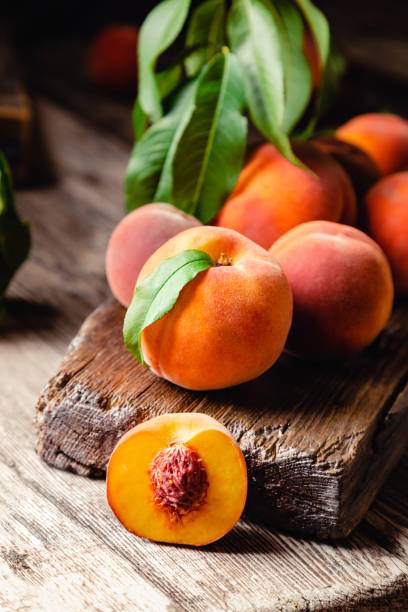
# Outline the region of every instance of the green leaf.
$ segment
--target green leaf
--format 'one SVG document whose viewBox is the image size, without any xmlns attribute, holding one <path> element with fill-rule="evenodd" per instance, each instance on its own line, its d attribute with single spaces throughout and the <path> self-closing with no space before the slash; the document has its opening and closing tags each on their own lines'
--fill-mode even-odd
<svg viewBox="0 0 408 612">
<path fill-rule="evenodd" d="M 170 201 L 176 206 L 194 215 L 205 223 L 214 217 L 234 187 L 242 166 L 245 150 L 247 127 L 247 120 L 241 113 L 245 103 L 245 95 L 239 63 L 232 54 L 226 50 L 213 58 L 209 64 L 203 69 L 198 82 L 194 100 L 194 110 L 183 132 L 174 155 L 173 164 L 173 181 Z"/>
<path fill-rule="evenodd" d="M 225 25 L 226 17 L 225 0 L 207 0 L 196 8 L 192 15 L 187 32 L 186 41 L 187 48 L 197 46 L 201 47 L 190 56 L 185 62 L 186 71 L 188 76 L 194 76 L 199 72 L 203 65 L 211 59 L 221 48 L 225 43 Z"/>
<path fill-rule="evenodd" d="M 288 137 L 281 128 L 284 116 L 285 100 L 281 25 L 280 19 L 272 5 L 266 0 L 235 0 L 229 16 L 227 28 L 232 50 L 237 56 L 242 66 L 246 88 L 246 96 L 251 118 L 260 132 L 269 140 L 293 163 L 300 164 L 292 151 Z"/>
<path fill-rule="evenodd" d="M 197 82 L 192 81 L 182 89 L 176 97 L 173 107 L 169 113 L 149 128 L 140 140 L 134 146 L 127 169 L 125 183 L 125 191 L 126 209 L 128 213 L 141 205 L 156 201 L 169 201 L 166 195 L 171 191 L 171 162 L 173 151 L 176 147 L 185 125 L 188 121 L 193 109 L 194 93 Z"/>
<path fill-rule="evenodd" d="M 313 35 L 318 47 L 319 53 L 323 66 L 325 66 L 328 59 L 330 47 L 330 31 L 328 23 L 323 13 L 309 0 L 294 0 L 301 11 Z"/>
<path fill-rule="evenodd" d="M 160 72 L 156 76 L 160 99 L 161 101 L 165 99 L 177 88 L 181 81 L 183 73 L 180 63 L 169 67 Z M 139 141 L 147 129 L 149 121 L 149 116 L 144 112 L 140 102 L 140 98 L 137 96 L 132 113 L 132 121 L 134 132 L 135 142 Z"/>
<path fill-rule="evenodd" d="M 179 63 L 168 67 L 157 74 L 157 82 L 159 90 L 160 99 L 165 100 L 179 85 L 181 81 L 183 74 L 182 67 Z"/>
<path fill-rule="evenodd" d="M 158 84 L 154 72 L 157 59 L 174 41 L 182 29 L 187 16 L 191 0 L 164 0 L 151 11 L 144 22 L 140 31 L 138 51 L 139 75 L 139 99 L 140 105 L 146 115 L 150 117 L 155 123 L 162 115 L 162 108 Z"/>
<path fill-rule="evenodd" d="M 341 52 L 334 39 L 331 39 L 330 44 L 330 53 L 325 67 L 323 73 L 320 88 L 320 94 L 318 97 L 317 117 L 319 118 L 328 110 L 335 98 L 338 92 L 341 80 L 346 70 L 346 62 Z"/>
<path fill-rule="evenodd" d="M 173 308 L 183 287 L 195 278 L 197 274 L 213 266 L 214 262 L 208 254 L 199 250 L 186 250 L 161 262 L 149 276 L 136 286 L 133 298 L 125 316 L 123 332 L 126 347 L 142 364 L 146 365 L 141 348 L 141 337 L 143 329 L 160 319 Z"/>
<path fill-rule="evenodd" d="M 30 233 L 28 225 L 20 220 L 15 205 L 11 177 L 7 162 L 4 156 L 0 152 L 0 298 L 2 297 L 15 272 L 27 257 L 30 247 Z"/>
<path fill-rule="evenodd" d="M 312 95 L 312 80 L 311 69 L 303 51 L 303 34 L 304 26 L 303 21 L 298 11 L 294 6 L 292 0 L 275 0 L 275 5 L 280 15 L 287 34 L 288 48 L 287 58 L 285 61 L 285 86 L 286 100 L 282 125 L 282 129 L 289 134 L 304 112 Z"/>
<path fill-rule="evenodd" d="M 296 138 L 309 139 L 314 135 L 316 126 L 321 118 L 332 104 L 337 94 L 341 80 L 344 74 L 346 66 L 344 58 L 334 40 L 330 40 L 330 53 L 322 75 L 321 82 L 314 103 L 314 107 L 312 115 L 308 123 L 301 133 L 297 134 Z"/>
<path fill-rule="evenodd" d="M 139 98 L 137 97 L 134 104 L 132 112 L 132 122 L 135 142 L 137 142 L 141 139 L 147 128 L 149 120 L 147 115 L 143 110 L 141 106 Z"/>
</svg>

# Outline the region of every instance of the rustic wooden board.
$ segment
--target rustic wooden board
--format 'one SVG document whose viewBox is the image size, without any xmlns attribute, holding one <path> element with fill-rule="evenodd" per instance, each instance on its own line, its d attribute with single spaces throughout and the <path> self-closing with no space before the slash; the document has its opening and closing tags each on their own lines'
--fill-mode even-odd
<svg viewBox="0 0 408 612">
<path fill-rule="evenodd" d="M 111 451 L 121 435 L 133 426 L 153 416 L 174 411 L 198 411 L 207 413 L 223 422 L 238 440 L 246 458 L 249 474 L 248 514 L 263 522 L 320 538 L 337 538 L 347 536 L 361 519 L 387 476 L 405 448 L 408 436 L 408 315 L 405 305 L 401 304 L 387 329 L 372 348 L 346 364 L 310 364 L 285 356 L 267 373 L 255 381 L 235 388 L 214 392 L 191 392 L 164 381 L 139 364 L 124 347 L 122 336 L 124 309 L 116 302 L 104 304 L 88 317 L 74 340 L 59 370 L 46 387 L 37 404 L 38 454 L 51 465 L 87 476 L 103 476 Z"/>
<path fill-rule="evenodd" d="M 0 453 L 0 609 L 9 612 L 20 610 L 50 612 L 57 610 L 101 612 L 143 610 L 174 612 L 267 612 L 353 612 L 406 611 L 408 607 L 408 493 L 406 485 L 408 474 L 408 456 L 404 457 L 351 537 L 334 542 L 317 542 L 264 527 L 244 519 L 222 540 L 202 550 L 156 544 L 135 537 L 123 529 L 107 506 L 104 481 L 85 478 L 49 467 L 34 451 L 35 437 L 32 425 L 33 407 L 45 383 L 55 372 L 69 342 L 86 315 L 107 297 L 108 292 L 103 270 L 103 254 L 110 232 L 123 214 L 122 182 L 130 147 L 111 135 L 97 130 L 77 117 L 43 100 L 37 105 L 48 149 L 52 155 L 59 183 L 17 193 L 17 203 L 23 217 L 30 221 L 34 240 L 29 260 L 17 274 L 9 295 L 9 315 L 0 332 L 0 430 L 2 438 Z"/>
</svg>

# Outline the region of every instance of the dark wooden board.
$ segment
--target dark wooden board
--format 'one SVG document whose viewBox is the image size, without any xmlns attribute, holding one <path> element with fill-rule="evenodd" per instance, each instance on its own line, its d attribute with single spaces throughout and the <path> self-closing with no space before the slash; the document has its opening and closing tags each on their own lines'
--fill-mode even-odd
<svg viewBox="0 0 408 612">
<path fill-rule="evenodd" d="M 408 432 L 408 315 L 405 304 L 399 305 L 389 325 L 374 345 L 358 357 L 343 364 L 309 364 L 284 355 L 270 371 L 255 381 L 234 388 L 211 392 L 191 392 L 164 381 L 139 364 L 124 347 L 122 337 L 124 309 L 114 302 L 104 304 L 89 316 L 74 339 L 56 376 L 49 382 L 37 405 L 37 452 L 51 465 L 87 476 L 103 476 L 109 456 L 118 438 L 131 427 L 150 417 L 172 411 L 198 411 L 210 414 L 225 424 L 238 440 L 246 458 L 249 474 L 248 513 L 261 522 L 320 538 L 339 538 L 347 535 L 360 521 L 386 477 L 404 450 Z"/>
</svg>

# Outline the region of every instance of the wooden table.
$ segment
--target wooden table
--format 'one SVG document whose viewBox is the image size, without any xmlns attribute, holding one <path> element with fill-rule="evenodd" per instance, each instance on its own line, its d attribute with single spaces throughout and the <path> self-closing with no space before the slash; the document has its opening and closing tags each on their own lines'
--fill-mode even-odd
<svg viewBox="0 0 408 612">
<path fill-rule="evenodd" d="M 104 482 L 86 479 L 47 467 L 34 453 L 33 407 L 46 381 L 54 374 L 66 348 L 85 316 L 109 294 L 104 275 L 103 257 L 108 236 L 123 214 L 122 181 L 130 149 L 129 109 L 114 101 L 104 107 L 119 119 L 109 132 L 97 97 L 93 109 L 73 93 L 69 111 L 51 99 L 62 99 L 63 84 L 49 78 L 36 88 L 48 95 L 37 97 L 38 112 L 46 147 L 55 166 L 56 182 L 18 192 L 17 201 L 22 215 L 31 222 L 34 246 L 29 260 L 18 274 L 9 294 L 9 314 L 1 330 L 0 409 L 1 446 L 0 451 L 0 610 L 5 611 L 95 611 L 146 610 L 233 611 L 272 610 L 293 611 L 408 610 L 408 495 L 407 491 L 408 455 L 400 464 L 353 535 L 345 540 L 334 543 L 316 542 L 270 530 L 243 520 L 222 540 L 201 550 L 157 544 L 136 538 L 124 530 L 107 507 Z M 90 121 L 93 110 L 98 128 Z"/>
</svg>

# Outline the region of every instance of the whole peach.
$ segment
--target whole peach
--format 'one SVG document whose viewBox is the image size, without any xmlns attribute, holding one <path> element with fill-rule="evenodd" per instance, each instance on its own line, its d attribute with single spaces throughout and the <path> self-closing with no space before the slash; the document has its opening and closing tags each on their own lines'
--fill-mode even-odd
<svg viewBox="0 0 408 612">
<path fill-rule="evenodd" d="M 137 27 L 130 25 L 112 25 L 102 30 L 91 43 L 88 56 L 88 72 L 93 81 L 98 85 L 106 89 L 122 91 L 135 91 L 137 86 L 137 48 L 139 32 Z"/>
<path fill-rule="evenodd" d="M 293 148 L 296 155 L 311 171 L 297 167 L 291 163 L 271 144 L 265 144 L 258 149 L 242 171 L 235 189 L 219 213 L 215 221 L 216 225 L 230 228 L 238 231 L 265 248 L 269 248 L 277 238 L 300 223 L 320 219 L 338 221 L 343 213 L 345 192 L 339 174 L 340 168 L 336 161 L 309 142 L 295 142 Z"/>
<path fill-rule="evenodd" d="M 163 203 L 151 203 L 136 209 L 124 217 L 117 226 L 110 237 L 106 253 L 105 266 L 107 279 L 112 292 L 119 302 L 127 308 L 132 299 L 137 279 L 144 264 L 151 254 L 170 238 L 190 227 L 201 225 L 198 220 L 169 204 Z"/>
<path fill-rule="evenodd" d="M 336 136 L 340 139 L 358 146 L 368 154 L 375 162 L 381 174 L 386 175 L 402 169 L 408 165 L 408 121 L 396 115 L 390 114 L 369 113 L 356 116 L 347 122 L 336 131 Z"/>
<path fill-rule="evenodd" d="M 371 343 L 385 326 L 391 312 L 393 300 L 393 285 L 390 267 L 382 250 L 371 238 L 356 228 L 331 222 L 317 221 L 300 225 L 281 237 L 270 250 L 280 263 L 288 279 L 293 293 L 294 305 L 293 323 L 287 343 L 288 350 L 304 358 L 316 359 L 346 357 L 359 351 Z"/>
<path fill-rule="evenodd" d="M 236 385 L 255 378 L 272 366 L 283 349 L 291 322 L 292 314 L 292 297 L 288 282 L 280 266 L 271 254 L 235 231 L 217 227 L 203 226 L 189 229 L 171 239 L 156 251 L 146 263 L 141 272 L 138 283 L 151 273 L 160 262 L 185 250 L 195 249 L 203 251 L 210 255 L 214 262 L 214 266 L 200 273 L 182 289 L 174 307 L 161 319 L 144 329 L 142 335 L 142 349 L 146 361 L 157 374 L 183 387 L 196 390 L 216 389 Z"/>
<path fill-rule="evenodd" d="M 364 211 L 365 217 L 365 226 L 368 232 L 383 249 L 390 263 L 397 292 L 403 295 L 408 295 L 408 171 L 387 176 L 381 180 L 366 194 Z"/>
</svg>

